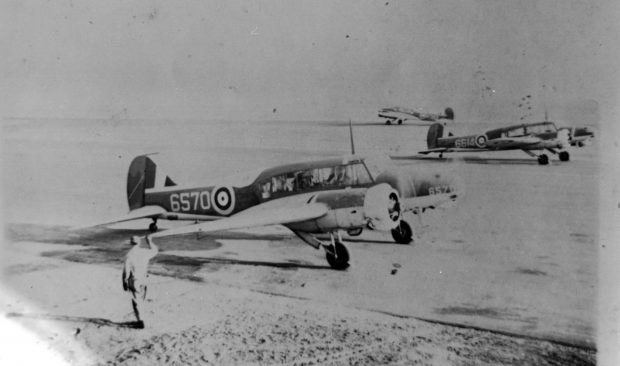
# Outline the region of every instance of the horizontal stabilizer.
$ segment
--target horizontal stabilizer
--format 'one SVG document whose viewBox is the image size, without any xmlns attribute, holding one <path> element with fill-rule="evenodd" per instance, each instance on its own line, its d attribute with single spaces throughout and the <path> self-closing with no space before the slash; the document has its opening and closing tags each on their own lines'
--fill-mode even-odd
<svg viewBox="0 0 620 366">
<path fill-rule="evenodd" d="M 143 206 L 143 207 L 130 211 L 127 215 L 121 218 L 114 220 L 98 224 L 94 226 L 105 226 L 118 223 L 141 219 L 150 218 L 158 218 L 162 215 L 166 213 L 166 210 L 159 206 Z"/>
<path fill-rule="evenodd" d="M 93 225 L 89 225 L 84 227 L 94 227 L 107 226 L 119 223 L 142 219 L 154 219 L 177 220 L 186 220 L 211 221 L 223 218 L 219 216 L 188 214 L 186 214 L 166 211 L 165 209 L 159 206 L 150 205 L 152 206 L 146 206 L 130 211 L 126 216 L 113 220 L 102 223 L 98 223 Z"/>
</svg>

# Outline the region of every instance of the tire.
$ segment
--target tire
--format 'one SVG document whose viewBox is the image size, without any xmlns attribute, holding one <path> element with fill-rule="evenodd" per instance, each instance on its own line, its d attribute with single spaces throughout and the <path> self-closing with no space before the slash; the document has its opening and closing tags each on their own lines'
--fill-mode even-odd
<svg viewBox="0 0 620 366">
<path fill-rule="evenodd" d="M 401 125 L 403 121 L 400 119 L 398 121 L 399 126 L 400 125 Z"/>
<path fill-rule="evenodd" d="M 541 165 L 547 165 L 549 163 L 548 156 L 545 154 L 543 154 L 538 157 L 538 163 Z"/>
<path fill-rule="evenodd" d="M 326 257 L 327 261 L 332 268 L 336 270 L 345 270 L 350 266 L 349 261 L 349 254 L 346 246 L 337 240 L 335 244 L 335 249 L 332 247 L 326 250 Z M 332 251 L 332 250 L 335 250 L 335 256 Z"/>
<path fill-rule="evenodd" d="M 158 229 L 157 224 L 153 222 L 149 226 L 149 231 L 152 232 L 156 232 Z"/>
<path fill-rule="evenodd" d="M 363 232 L 363 228 L 356 228 L 352 229 L 348 229 L 347 231 L 347 234 L 350 236 L 359 236 Z"/>
<path fill-rule="evenodd" d="M 405 221 L 401 220 L 399 226 L 391 231 L 392 236 L 396 243 L 403 244 L 408 244 L 412 242 L 412 236 L 413 232 L 409 224 Z"/>
<path fill-rule="evenodd" d="M 560 161 L 569 161 L 570 156 L 568 151 L 562 151 L 559 153 L 559 157 Z"/>
<path fill-rule="evenodd" d="M 391 125 L 391 120 L 386 120 L 385 124 L 387 125 Z"/>
</svg>

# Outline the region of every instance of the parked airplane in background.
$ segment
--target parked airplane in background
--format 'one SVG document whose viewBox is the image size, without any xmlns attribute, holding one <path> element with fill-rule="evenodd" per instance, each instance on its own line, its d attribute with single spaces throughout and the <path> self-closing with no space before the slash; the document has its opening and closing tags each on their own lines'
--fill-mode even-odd
<svg viewBox="0 0 620 366">
<path fill-rule="evenodd" d="M 571 146 L 583 147 L 587 145 L 591 144 L 593 138 L 595 134 L 593 129 L 589 127 L 563 127 L 558 129 L 558 131 L 568 130 L 568 139 Z"/>
<path fill-rule="evenodd" d="M 378 116 L 386 119 L 385 124 L 389 125 L 393 122 L 400 124 L 408 120 L 415 120 L 414 124 L 421 125 L 430 125 L 430 123 L 422 123 L 419 121 L 428 122 L 435 122 L 441 119 L 454 120 L 454 113 L 451 107 L 446 108 L 443 114 L 439 114 L 427 113 L 411 109 L 399 107 L 392 107 L 390 108 L 384 108 L 379 110 Z"/>
<path fill-rule="evenodd" d="M 349 255 L 340 235 L 340 230 L 345 230 L 352 236 L 361 234 L 363 229 L 390 231 L 395 241 L 399 243 L 409 243 L 412 239 L 412 230 L 409 224 L 402 219 L 404 212 L 409 211 L 416 213 L 456 199 L 458 194 L 454 181 L 444 173 L 434 170 L 405 171 L 399 168 L 384 165 L 392 161 L 381 162 L 355 156 L 289 164 L 267 169 L 239 180 L 232 186 L 228 184 L 181 187 L 161 171 L 149 156 L 143 155 L 134 158 L 129 167 L 127 183 L 127 195 L 130 211 L 127 217 L 107 224 L 138 219 L 153 219 L 149 229 L 156 232 L 158 219 L 204 221 L 208 222 L 178 227 L 154 233 L 151 237 L 161 237 L 189 233 L 218 231 L 280 224 L 289 228 L 303 241 L 315 248 L 323 247 L 326 252 L 326 259 L 332 268 L 341 270 L 349 267 Z M 331 242 L 323 242 L 312 235 L 330 233 Z"/>
<path fill-rule="evenodd" d="M 532 150 L 545 150 L 558 155 L 561 161 L 568 161 L 570 157 L 568 151 L 558 151 L 567 147 L 573 141 L 575 145 L 583 146 L 583 138 L 593 136 L 593 132 L 587 128 L 573 128 L 568 131 L 558 130 L 553 122 L 546 121 L 536 123 L 522 124 L 490 130 L 482 134 L 457 137 L 451 136 L 443 138 L 443 126 L 438 123 L 432 125 L 429 129 L 427 136 L 427 150 L 418 152 L 422 154 L 438 153 L 441 158 L 443 153 L 458 152 L 513 150 L 519 149 L 531 156 L 537 158 L 540 164 L 545 165 L 549 162 L 547 154 L 536 155 Z"/>
</svg>

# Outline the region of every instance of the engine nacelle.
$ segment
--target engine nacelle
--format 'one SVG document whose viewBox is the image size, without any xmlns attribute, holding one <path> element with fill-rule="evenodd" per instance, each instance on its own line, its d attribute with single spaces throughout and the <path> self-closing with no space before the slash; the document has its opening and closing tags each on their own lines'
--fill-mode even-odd
<svg viewBox="0 0 620 366">
<path fill-rule="evenodd" d="M 382 183 L 368 189 L 362 188 L 321 192 L 314 197 L 312 201 L 326 204 L 329 209 L 325 215 L 317 219 L 288 225 L 291 229 L 314 233 L 325 233 L 337 230 L 361 229 L 367 227 L 376 230 L 388 231 L 398 226 L 400 222 L 401 212 L 400 195 L 388 183 Z"/>
<path fill-rule="evenodd" d="M 376 230 L 387 231 L 394 229 L 399 225 L 401 217 L 400 198 L 398 192 L 386 183 L 382 183 L 368 189 L 365 196 L 364 203 L 364 215 L 367 221 L 369 227 Z"/>
</svg>

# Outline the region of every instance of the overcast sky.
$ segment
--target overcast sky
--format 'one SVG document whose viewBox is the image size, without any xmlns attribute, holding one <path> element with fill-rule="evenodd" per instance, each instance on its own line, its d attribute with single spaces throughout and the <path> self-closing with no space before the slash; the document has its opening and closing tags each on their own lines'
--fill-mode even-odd
<svg viewBox="0 0 620 366">
<path fill-rule="evenodd" d="M 124 0 L 88 1 L 11 1 L 3 1 L 0 28 L 2 35 L 2 83 L 0 91 L 5 117 L 102 118 L 152 118 L 258 120 L 376 120 L 377 108 L 396 105 L 435 111 L 451 106 L 461 120 L 486 120 L 543 119 L 545 107 L 554 119 L 597 119 L 604 108 L 618 100 L 618 7 L 609 2 L 577 1 L 494 1 L 490 0 L 448 1 L 197 1 Z"/>
</svg>

